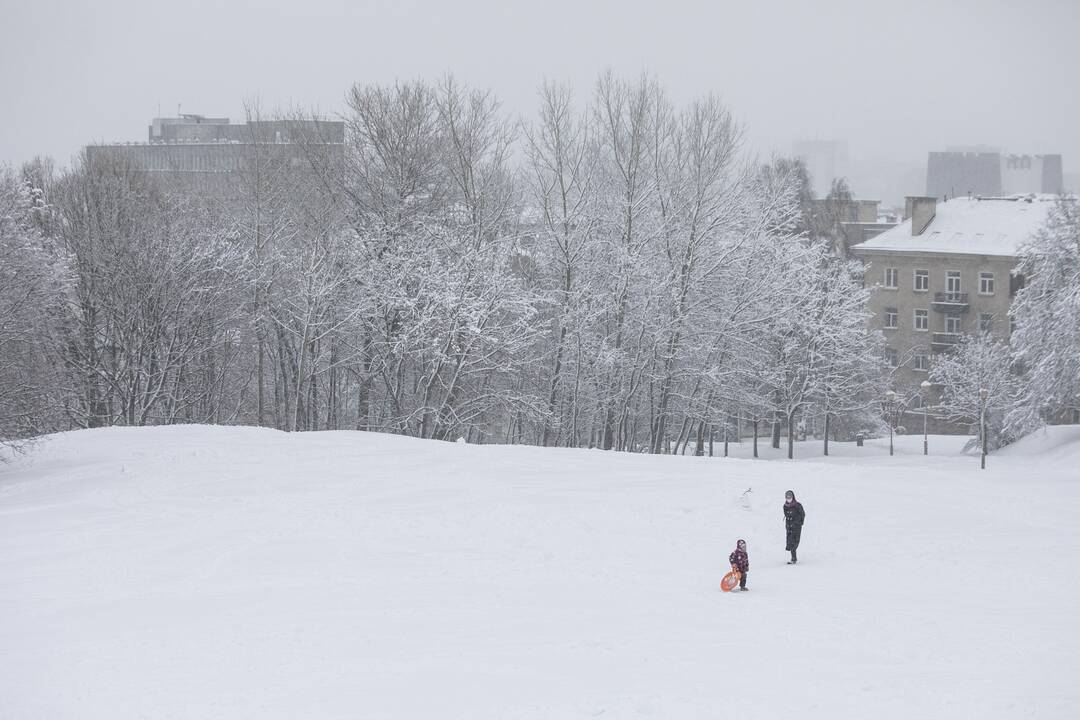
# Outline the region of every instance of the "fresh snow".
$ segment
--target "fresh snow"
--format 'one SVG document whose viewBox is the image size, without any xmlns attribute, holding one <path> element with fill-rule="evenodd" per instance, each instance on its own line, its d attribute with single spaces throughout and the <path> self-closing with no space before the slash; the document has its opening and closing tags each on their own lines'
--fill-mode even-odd
<svg viewBox="0 0 1080 720">
<path fill-rule="evenodd" d="M 799 443 L 797 462 L 636 455 L 594 451 L 429 442 L 389 435 L 340 432 L 286 434 L 262 429 L 182 426 L 82 431 L 51 436 L 0 468 L 0 717 L 10 720 L 37 718 L 779 718 L 1068 718 L 1080 707 L 1080 626 L 1077 558 L 1080 554 L 1080 428 L 1053 428 L 989 459 L 987 471 L 979 471 L 977 457 L 958 453 L 964 439 L 931 437 L 932 457 L 921 456 L 922 436 L 896 437 L 898 455 L 887 456 L 887 440 L 832 445 L 833 458 L 816 458 L 820 443 Z M 780 503 L 791 487 L 808 510 L 798 566 L 787 567 Z M 718 584 L 739 536 L 749 543 L 751 592 L 723 594 Z"/>
<path fill-rule="evenodd" d="M 911 236 L 911 218 L 866 241 L 853 247 L 856 252 L 887 251 L 891 252 L 952 253 L 1013 257 L 1018 255 L 1020 246 L 1027 241 L 1043 226 L 1054 203 L 1060 201 L 1057 195 L 1042 194 L 1031 196 L 1014 196 L 1006 198 L 975 198 L 959 197 L 937 202 L 934 217 L 920 236 Z"/>
<path fill-rule="evenodd" d="M 1018 442 L 1001 449 L 998 454 L 1032 463 L 1051 463 L 1066 466 L 1071 462 L 1076 463 L 1080 458 L 1077 450 L 1080 446 L 1080 425 L 1067 425 L 1046 427 L 1032 433 Z"/>
</svg>

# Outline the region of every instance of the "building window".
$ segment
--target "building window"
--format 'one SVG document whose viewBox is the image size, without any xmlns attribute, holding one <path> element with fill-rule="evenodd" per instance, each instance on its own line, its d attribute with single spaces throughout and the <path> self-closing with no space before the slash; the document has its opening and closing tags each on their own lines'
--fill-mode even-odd
<svg viewBox="0 0 1080 720">
<path fill-rule="evenodd" d="M 894 368 L 898 367 L 898 352 L 893 348 L 888 347 L 884 349 L 884 359 L 886 364 L 890 367 Z"/>
<path fill-rule="evenodd" d="M 994 272 L 980 272 L 980 277 L 979 294 L 984 295 L 993 295 L 995 290 Z"/>
<path fill-rule="evenodd" d="M 991 313 L 979 313 L 979 329 L 980 333 L 990 333 L 992 330 L 994 315 Z"/>
<path fill-rule="evenodd" d="M 909 404 L 909 408 L 916 410 L 921 409 L 923 405 L 923 400 L 920 394 L 915 394 L 912 398 Z"/>
<path fill-rule="evenodd" d="M 885 308 L 885 329 L 896 329 L 898 326 L 898 313 L 897 309 L 893 307 Z"/>
<path fill-rule="evenodd" d="M 914 270 L 914 292 L 928 292 L 929 288 L 929 270 Z"/>
<path fill-rule="evenodd" d="M 961 316 L 958 314 L 947 314 L 945 317 L 945 333 L 958 334 L 961 332 Z"/>
<path fill-rule="evenodd" d="M 929 356 L 924 352 L 916 352 L 913 357 L 914 369 L 918 371 L 929 371 Z"/>
<path fill-rule="evenodd" d="M 891 289 L 897 289 L 898 287 L 899 270 L 896 268 L 885 268 L 885 287 Z"/>
<path fill-rule="evenodd" d="M 914 309 L 914 329 L 918 331 L 927 331 L 929 328 L 929 313 L 927 309 Z"/>
<path fill-rule="evenodd" d="M 960 294 L 962 290 L 961 281 L 961 273 L 958 271 L 948 271 L 946 279 L 947 280 L 946 291 L 950 296 L 956 296 Z"/>
</svg>

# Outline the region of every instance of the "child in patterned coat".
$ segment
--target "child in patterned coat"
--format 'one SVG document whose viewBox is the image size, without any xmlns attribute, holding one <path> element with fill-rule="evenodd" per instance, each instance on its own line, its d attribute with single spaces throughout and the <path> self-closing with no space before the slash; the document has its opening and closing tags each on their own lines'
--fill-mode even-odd
<svg viewBox="0 0 1080 720">
<path fill-rule="evenodd" d="M 740 574 L 740 591 L 748 591 L 746 586 L 749 567 L 748 554 L 746 548 L 746 542 L 742 539 L 738 539 L 736 549 L 729 555 L 729 561 L 733 570 L 737 570 Z"/>
</svg>

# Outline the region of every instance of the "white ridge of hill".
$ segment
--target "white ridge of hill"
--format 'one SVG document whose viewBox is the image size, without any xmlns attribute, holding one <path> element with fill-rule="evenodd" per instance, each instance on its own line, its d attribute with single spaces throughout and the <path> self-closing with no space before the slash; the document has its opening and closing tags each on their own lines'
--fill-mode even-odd
<svg viewBox="0 0 1080 720">
<path fill-rule="evenodd" d="M 996 456 L 1021 459 L 1027 461 L 1046 461 L 1066 466 L 1070 465 L 1077 470 L 1076 478 L 1080 481 L 1080 425 L 1060 425 L 1045 427 L 1035 431 L 1018 441 L 995 452 Z"/>
<path fill-rule="evenodd" d="M 921 456 L 922 436 L 898 436 L 894 458 L 881 438 L 862 448 L 840 443 L 826 460 L 815 443 L 799 444 L 797 462 L 657 456 L 515 446 L 476 446 L 355 432 L 289 434 L 254 428 L 178 426 L 89 430 L 53 435 L 0 468 L 0 718 L 7 720 L 86 718 L 791 718 L 1072 718 L 1080 705 L 1079 522 L 1080 428 L 1051 428 L 991 457 L 984 472 L 976 456 L 959 454 L 964 438 L 931 438 L 931 456 Z M 787 566 L 780 504 L 790 487 L 807 507 L 799 566 Z M 724 594 L 718 588 L 737 538 L 748 540 L 751 592 Z"/>
</svg>

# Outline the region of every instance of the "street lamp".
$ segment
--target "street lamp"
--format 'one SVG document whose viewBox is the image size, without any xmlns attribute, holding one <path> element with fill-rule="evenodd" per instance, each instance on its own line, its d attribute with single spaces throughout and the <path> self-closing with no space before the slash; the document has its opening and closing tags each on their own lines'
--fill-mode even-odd
<svg viewBox="0 0 1080 720">
<path fill-rule="evenodd" d="M 986 465 L 987 445 L 986 420 L 986 405 L 989 391 L 985 388 L 980 388 L 979 392 L 980 402 L 980 422 L 981 444 L 981 469 L 985 469 Z"/>
<path fill-rule="evenodd" d="M 930 388 L 931 384 L 928 380 L 924 380 L 920 385 L 922 393 L 921 396 L 923 408 L 924 422 L 924 456 L 928 454 L 927 416 L 927 392 Z"/>
<path fill-rule="evenodd" d="M 896 392 L 890 389 L 885 395 L 886 401 L 886 406 L 888 415 L 889 435 L 889 444 L 890 456 L 893 456 L 894 452 L 893 437 L 893 417 L 896 398 Z"/>
</svg>

